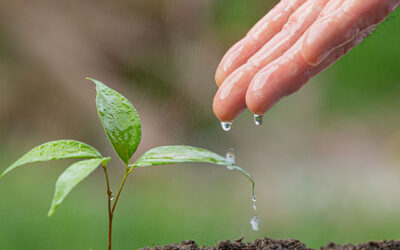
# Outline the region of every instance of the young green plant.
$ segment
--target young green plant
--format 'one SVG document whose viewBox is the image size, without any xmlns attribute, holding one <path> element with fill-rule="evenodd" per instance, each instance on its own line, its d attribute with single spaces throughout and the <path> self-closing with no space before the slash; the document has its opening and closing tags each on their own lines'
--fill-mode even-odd
<svg viewBox="0 0 400 250">
<path fill-rule="evenodd" d="M 112 230 L 113 218 L 118 201 L 122 190 L 129 175 L 134 168 L 177 163 L 188 163 L 192 162 L 207 163 L 223 166 L 227 166 L 240 172 L 246 176 L 250 182 L 252 187 L 252 196 L 254 200 L 254 182 L 251 176 L 244 170 L 222 156 L 204 149 L 188 146 L 163 146 L 154 148 L 148 151 L 138 158 L 135 163 L 130 164 L 130 159 L 135 152 L 141 140 L 141 124 L 139 116 L 132 104 L 123 96 L 99 81 L 91 78 L 87 78 L 95 83 L 97 92 L 96 101 L 97 108 L 100 119 L 108 138 L 117 154 L 122 161 L 125 169 L 126 170 L 115 198 L 111 189 L 107 165 L 111 157 L 103 157 L 99 151 L 93 147 L 81 142 L 72 140 L 61 140 L 48 142 L 34 148 L 20 158 L 4 171 L 0 176 L 0 178 L 16 168 L 28 163 L 39 162 L 61 159 L 84 159 L 73 164 L 64 171 L 59 177 L 56 183 L 55 191 L 48 215 L 49 216 L 53 215 L 56 209 L 75 186 L 83 180 L 99 166 L 101 165 L 105 173 L 108 211 L 108 233 L 107 248 L 111 250 L 112 244 Z"/>
</svg>

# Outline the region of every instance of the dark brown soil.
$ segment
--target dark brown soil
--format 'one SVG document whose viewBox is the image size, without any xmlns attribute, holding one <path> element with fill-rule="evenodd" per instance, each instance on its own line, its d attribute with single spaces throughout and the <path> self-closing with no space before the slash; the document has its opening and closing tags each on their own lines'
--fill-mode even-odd
<svg viewBox="0 0 400 250">
<path fill-rule="evenodd" d="M 203 246 L 199 246 L 192 240 L 184 241 L 180 244 L 171 244 L 163 246 L 149 247 L 142 248 L 142 250 L 254 250 L 258 249 L 269 250 L 307 250 L 312 248 L 306 248 L 306 245 L 297 240 L 291 239 L 271 239 L 266 237 L 263 239 L 259 239 L 253 242 L 245 243 L 242 238 L 232 242 L 228 240 L 219 242 L 216 246 L 207 247 Z M 345 245 L 338 245 L 334 243 L 330 243 L 326 246 L 321 248 L 321 250 L 400 250 L 400 241 L 393 240 L 391 241 L 377 241 L 379 242 L 372 241 L 368 243 L 363 243 L 356 245 L 349 244 Z"/>
<path fill-rule="evenodd" d="M 372 241 L 367 243 L 363 243 L 356 245 L 351 244 L 343 245 L 337 245 L 334 243 L 330 243 L 326 246 L 321 248 L 321 250 L 373 250 L 377 249 L 382 250 L 396 250 L 400 249 L 400 241 L 398 240 L 393 240 L 389 241 Z"/>
</svg>

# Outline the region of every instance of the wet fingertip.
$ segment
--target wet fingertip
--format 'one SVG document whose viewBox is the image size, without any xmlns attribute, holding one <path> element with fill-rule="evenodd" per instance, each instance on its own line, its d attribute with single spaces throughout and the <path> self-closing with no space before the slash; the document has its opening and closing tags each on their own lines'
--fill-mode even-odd
<svg viewBox="0 0 400 250">
<path fill-rule="evenodd" d="M 246 104 L 248 108 L 252 113 L 257 114 L 263 114 L 264 112 L 262 105 L 261 105 L 263 101 L 263 97 L 258 93 L 257 93 L 249 88 L 246 94 Z"/>
<path fill-rule="evenodd" d="M 213 110 L 216 117 L 222 122 L 232 122 L 245 108 L 246 107 L 239 109 L 241 110 L 233 110 L 228 108 L 230 107 L 227 107 L 217 104 L 214 102 L 213 106 Z"/>
<path fill-rule="evenodd" d="M 225 78 L 225 74 L 224 73 L 220 68 L 219 66 L 217 70 L 216 69 L 215 78 L 215 82 L 218 87 L 220 87 L 222 84 Z"/>
<path fill-rule="evenodd" d="M 256 118 L 256 116 L 264 116 L 264 114 L 274 106 L 279 100 L 274 99 L 270 96 L 269 98 L 258 91 L 248 91 L 246 95 L 246 104 L 248 109 L 253 113 L 254 113 L 254 118 Z M 258 117 L 259 120 L 262 117 Z"/>
<path fill-rule="evenodd" d="M 315 33 L 315 28 L 312 27 L 311 29 L 307 31 L 302 42 L 301 47 L 301 52 L 302 56 L 307 63 L 312 66 L 318 66 L 330 53 L 330 52 L 326 50 L 322 52 L 320 47 L 315 44 L 321 39 L 315 38 L 318 37 Z"/>
<path fill-rule="evenodd" d="M 228 122 L 232 120 L 226 108 L 222 105 L 218 99 L 218 92 L 214 98 L 213 103 L 213 111 L 216 117 L 222 122 Z"/>
<path fill-rule="evenodd" d="M 214 99 L 213 106 L 213 110 L 216 117 L 222 122 L 231 122 L 239 116 L 246 108 L 245 104 L 241 105 L 240 106 L 236 105 L 233 106 L 226 103 L 222 102 L 219 101 L 217 95 Z"/>
</svg>

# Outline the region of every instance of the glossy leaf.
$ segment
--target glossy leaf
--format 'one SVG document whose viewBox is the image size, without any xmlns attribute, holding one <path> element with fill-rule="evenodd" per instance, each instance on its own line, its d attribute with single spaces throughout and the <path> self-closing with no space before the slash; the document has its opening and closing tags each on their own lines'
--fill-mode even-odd
<svg viewBox="0 0 400 250">
<path fill-rule="evenodd" d="M 49 216 L 53 215 L 56 209 L 61 203 L 73 188 L 83 180 L 98 167 L 101 163 L 106 164 L 111 158 L 104 158 L 102 159 L 92 159 L 80 161 L 73 164 L 64 171 L 59 177 L 56 183 L 55 193 L 52 202 L 48 215 Z"/>
<path fill-rule="evenodd" d="M 87 78 L 95 83 L 97 92 L 96 101 L 99 116 L 108 137 L 116 152 L 123 162 L 127 164 L 140 143 L 141 137 L 141 124 L 139 116 L 132 104 L 123 96 L 117 92 L 103 84 L 101 82 L 91 78 Z"/>
<path fill-rule="evenodd" d="M 248 172 L 244 170 L 238 166 L 229 161 L 224 157 L 212 152 L 205 149 L 198 148 L 189 146 L 160 146 L 152 149 L 143 154 L 135 163 L 129 166 L 134 168 L 141 167 L 179 163 L 188 163 L 192 162 L 203 163 L 209 163 L 224 166 L 228 166 L 232 169 L 236 170 L 240 172 L 247 177 L 251 184 L 252 188 L 252 196 L 254 200 L 255 198 L 254 191 L 255 183 L 253 179 Z"/>
<path fill-rule="evenodd" d="M 14 169 L 22 165 L 29 163 L 45 161 L 60 159 L 81 158 L 102 158 L 101 154 L 94 148 L 84 143 L 78 141 L 72 140 L 60 140 L 56 141 L 48 142 L 34 148 L 24 155 L 19 159 L 15 162 L 0 175 L 0 178 Z"/>
</svg>

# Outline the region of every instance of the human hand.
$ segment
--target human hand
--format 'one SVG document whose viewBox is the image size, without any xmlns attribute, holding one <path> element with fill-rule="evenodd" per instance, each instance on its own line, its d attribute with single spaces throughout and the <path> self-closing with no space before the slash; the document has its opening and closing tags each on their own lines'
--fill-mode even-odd
<svg viewBox="0 0 400 250">
<path fill-rule="evenodd" d="M 380 23 L 393 11 L 399 6 L 400 0 L 282 0 L 249 31 L 245 37 L 234 45 L 225 55 L 218 66 L 215 77 L 216 82 L 219 88 L 214 98 L 213 108 L 216 116 L 222 121 L 233 121 L 247 106 L 254 114 L 262 115 L 283 97 L 295 92 L 312 77 L 319 73 L 336 61 L 357 45 L 375 29 L 376 25 Z"/>
</svg>

